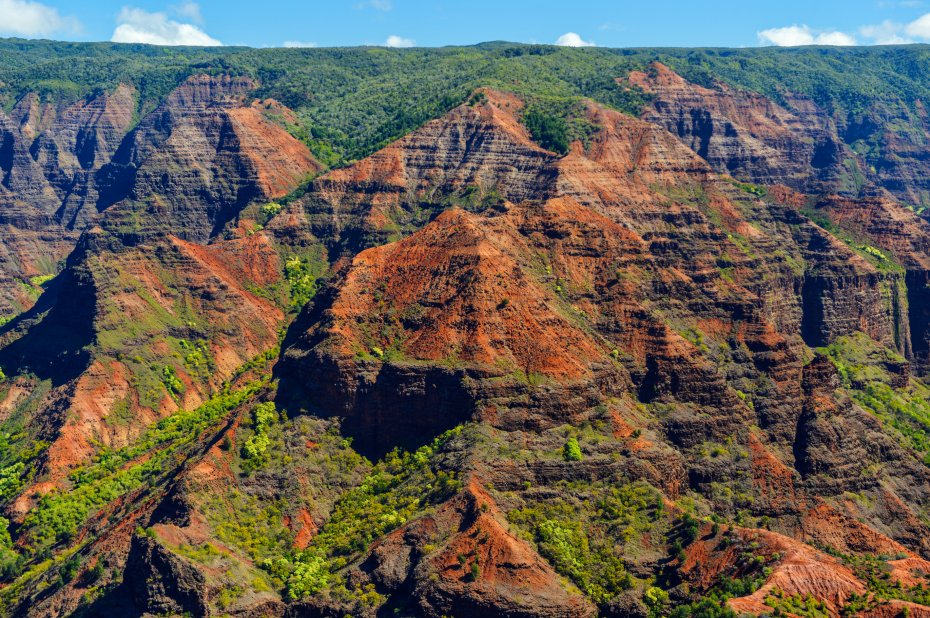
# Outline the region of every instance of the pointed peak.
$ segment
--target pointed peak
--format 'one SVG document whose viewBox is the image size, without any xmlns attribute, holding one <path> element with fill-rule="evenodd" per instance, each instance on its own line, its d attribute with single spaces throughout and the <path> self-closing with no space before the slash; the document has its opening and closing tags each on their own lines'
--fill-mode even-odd
<svg viewBox="0 0 930 618">
<path fill-rule="evenodd" d="M 515 94 L 498 90 L 488 87 L 478 87 L 466 101 L 466 105 L 482 108 L 494 108 L 516 112 L 521 111 L 526 103 Z"/>
<path fill-rule="evenodd" d="M 631 85 L 640 87 L 647 92 L 652 92 L 656 89 L 677 88 L 681 88 L 689 85 L 688 81 L 666 65 L 658 61 L 653 61 L 645 71 L 631 71 L 628 76 L 627 80 Z"/>
</svg>

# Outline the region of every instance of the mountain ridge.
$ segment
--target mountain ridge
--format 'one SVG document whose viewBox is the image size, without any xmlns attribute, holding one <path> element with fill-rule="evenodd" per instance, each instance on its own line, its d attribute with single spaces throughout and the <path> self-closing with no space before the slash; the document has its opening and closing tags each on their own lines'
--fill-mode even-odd
<svg viewBox="0 0 930 618">
<path fill-rule="evenodd" d="M 37 93 L 18 99 L 30 120 L 4 130 L 15 154 L 3 192 L 11 228 L 53 236 L 36 254 L 64 251 L 68 258 L 32 301 L 19 301 L 13 284 L 3 287 L 9 306 L 24 310 L 1 329 L 0 493 L 8 538 L 0 533 L 0 601 L 10 615 L 477 615 L 668 616 L 762 614 L 890 616 L 927 609 L 930 386 L 926 384 L 928 324 L 924 309 L 929 256 L 918 169 L 895 141 L 848 141 L 850 117 L 890 123 L 887 100 L 859 113 L 828 110 L 804 95 L 773 100 L 726 83 L 697 84 L 650 57 L 611 74 L 599 63 L 613 53 L 502 45 L 498 68 L 519 69 L 504 52 L 591 72 L 613 102 L 638 102 L 633 116 L 579 90 L 552 95 L 532 79 L 466 89 L 454 103 L 444 81 L 430 104 L 384 123 L 366 138 L 374 151 L 357 161 L 346 157 L 353 147 L 290 94 L 279 101 L 254 77 L 229 71 L 175 76 L 174 88 L 128 126 L 125 111 L 98 113 L 133 92 L 125 84 L 78 103 L 40 107 Z M 98 198 L 85 218 L 52 188 L 67 175 Z M 457 51 L 349 50 L 395 61 Z M 56 130 L 54 120 L 90 109 L 92 129 Z M 81 170 L 47 172 L 53 148 L 65 150 Z M 21 201 L 45 209 L 52 217 L 14 220 Z M 50 191 L 30 194 L 14 182 L 31 179 Z M 8 269 L 3 276 L 22 281 L 31 271 Z M 122 121 L 118 145 L 108 119 Z M 878 169 L 898 156 L 895 173 Z"/>
</svg>

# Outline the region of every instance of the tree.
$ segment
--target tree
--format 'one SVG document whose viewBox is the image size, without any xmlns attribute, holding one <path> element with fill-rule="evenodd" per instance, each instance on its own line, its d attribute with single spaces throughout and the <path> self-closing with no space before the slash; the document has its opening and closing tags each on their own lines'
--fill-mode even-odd
<svg viewBox="0 0 930 618">
<path fill-rule="evenodd" d="M 583 458 L 579 443 L 575 437 L 570 437 L 563 447 L 563 458 L 567 461 L 581 461 Z"/>
<path fill-rule="evenodd" d="M 542 147 L 563 155 L 569 152 L 569 132 L 567 122 L 562 118 L 546 114 L 535 108 L 530 108 L 524 116 L 523 121 L 535 141 Z"/>
</svg>

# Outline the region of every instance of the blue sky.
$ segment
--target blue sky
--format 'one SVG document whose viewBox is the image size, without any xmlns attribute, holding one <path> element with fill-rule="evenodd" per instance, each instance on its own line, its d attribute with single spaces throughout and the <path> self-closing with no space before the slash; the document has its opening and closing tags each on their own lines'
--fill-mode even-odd
<svg viewBox="0 0 930 618">
<path fill-rule="evenodd" d="M 86 41 L 145 42 L 159 44 L 214 44 L 264 46 L 352 46 L 356 45 L 433 46 L 475 43 L 492 40 L 618 47 L 651 46 L 731 46 L 822 44 L 834 45 L 930 42 L 930 0 L 725 0 L 707 3 L 690 0 L 660 0 L 628 2 L 620 0 L 213 0 L 0 0 L 0 36 Z"/>
</svg>

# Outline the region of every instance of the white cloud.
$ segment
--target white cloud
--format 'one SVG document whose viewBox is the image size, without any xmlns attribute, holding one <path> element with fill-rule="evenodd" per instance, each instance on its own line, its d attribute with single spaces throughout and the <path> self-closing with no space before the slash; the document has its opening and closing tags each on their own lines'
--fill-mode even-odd
<svg viewBox="0 0 930 618">
<path fill-rule="evenodd" d="M 415 41 L 409 38 L 405 38 L 397 35 L 390 35 L 386 40 L 384 44 L 385 46 L 395 48 L 407 48 L 415 46 Z"/>
<path fill-rule="evenodd" d="M 903 24 L 898 23 L 887 20 L 879 24 L 868 25 L 860 28 L 860 34 L 865 37 L 871 40 L 872 44 L 879 45 L 892 45 L 913 43 L 913 40 L 901 34 L 904 28 Z"/>
<path fill-rule="evenodd" d="M 918 18 L 904 27 L 904 31 L 907 35 L 925 40 L 930 39 L 930 13 L 927 13 Z"/>
<path fill-rule="evenodd" d="M 814 37 L 810 30 L 807 26 L 791 26 L 787 27 L 774 28 L 761 31 L 756 34 L 762 44 L 766 44 L 780 46 L 787 46 L 810 45 L 814 43 Z"/>
<path fill-rule="evenodd" d="M 292 40 L 288 40 L 283 43 L 283 47 L 288 48 L 311 48 L 318 47 L 318 44 L 314 42 L 307 42 Z"/>
<path fill-rule="evenodd" d="M 594 42 L 583 40 L 581 36 L 574 32 L 567 32 L 559 37 L 556 41 L 554 45 L 572 47 L 591 47 L 596 46 Z"/>
<path fill-rule="evenodd" d="M 857 45 L 856 39 L 851 35 L 838 31 L 829 31 L 817 35 L 814 42 L 818 45 L 837 46 L 853 46 Z"/>
<path fill-rule="evenodd" d="M 865 37 L 871 40 L 872 44 L 883 45 L 908 44 L 913 43 L 917 40 L 930 41 L 930 13 L 926 13 L 913 21 L 905 24 L 895 22 L 888 20 L 878 24 L 867 25 L 860 28 L 860 33 Z"/>
<path fill-rule="evenodd" d="M 202 24 L 203 20 L 199 5 L 197 2 L 187 1 L 171 7 L 172 12 L 181 18 L 187 19 L 198 24 Z"/>
<path fill-rule="evenodd" d="M 27 37 L 46 36 L 62 31 L 78 32 L 81 28 L 81 24 L 76 18 L 61 16 L 56 9 L 40 3 L 27 0 L 0 0 L 0 33 Z"/>
<path fill-rule="evenodd" d="M 125 43 L 142 43 L 158 45 L 173 45 L 218 46 L 221 42 L 211 37 L 198 27 L 191 24 L 182 23 L 169 19 L 165 13 L 158 12 L 150 13 L 144 10 L 136 8 L 124 7 L 117 18 L 117 24 L 110 41 Z"/>
<path fill-rule="evenodd" d="M 849 46 L 857 44 L 855 38 L 845 33 L 837 31 L 827 31 L 816 33 L 807 25 L 793 25 L 785 27 L 767 29 L 757 33 L 760 43 L 764 45 L 787 46 L 816 45 Z"/>
</svg>

